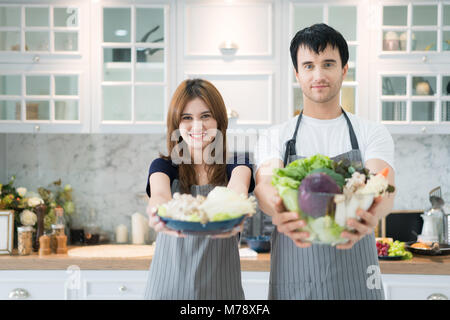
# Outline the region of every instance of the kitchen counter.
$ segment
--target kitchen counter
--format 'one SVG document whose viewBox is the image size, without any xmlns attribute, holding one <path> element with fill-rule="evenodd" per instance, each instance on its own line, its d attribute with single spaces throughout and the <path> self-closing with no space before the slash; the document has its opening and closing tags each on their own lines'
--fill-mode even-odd
<svg viewBox="0 0 450 320">
<path fill-rule="evenodd" d="M 12 255 L 0 255 L 0 270 L 64 270 L 72 265 L 76 265 L 82 270 L 148 270 L 151 262 L 151 256 L 134 258 L 87 258 L 71 257 L 66 254 L 54 254 L 40 257 L 37 253 L 27 256 L 18 256 L 14 251 Z M 419 256 L 415 255 L 411 260 L 399 261 L 379 261 L 382 274 L 413 274 L 436 275 L 450 275 L 450 256 Z M 242 271 L 266 272 L 270 271 L 270 253 L 264 253 L 252 258 L 241 258 L 241 267 Z M 68 247 L 70 249 L 77 247 Z"/>
</svg>

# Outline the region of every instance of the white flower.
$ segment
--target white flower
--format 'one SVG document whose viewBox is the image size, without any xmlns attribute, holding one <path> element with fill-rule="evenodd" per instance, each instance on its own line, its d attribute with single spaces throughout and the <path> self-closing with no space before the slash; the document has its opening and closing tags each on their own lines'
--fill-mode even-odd
<svg viewBox="0 0 450 320">
<path fill-rule="evenodd" d="M 32 207 L 36 207 L 37 205 L 44 204 L 44 202 L 41 198 L 35 197 L 31 197 L 33 198 L 28 199 L 28 206 Z"/>
<path fill-rule="evenodd" d="M 35 213 L 29 210 L 24 210 L 20 215 L 20 220 L 23 225 L 29 226 L 33 226 L 35 225 L 37 221 L 37 217 Z"/>
<path fill-rule="evenodd" d="M 17 193 L 22 197 L 24 197 L 27 192 L 27 189 L 23 187 L 20 187 L 16 189 Z"/>
</svg>

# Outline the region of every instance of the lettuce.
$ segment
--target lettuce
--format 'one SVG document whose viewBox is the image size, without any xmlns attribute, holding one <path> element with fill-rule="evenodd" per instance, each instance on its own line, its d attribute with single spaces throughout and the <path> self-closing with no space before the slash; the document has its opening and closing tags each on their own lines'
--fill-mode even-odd
<svg viewBox="0 0 450 320">
<path fill-rule="evenodd" d="M 287 210 L 295 212 L 300 212 L 298 204 L 298 189 L 300 182 L 293 179 L 289 177 L 283 176 L 273 175 L 272 180 L 272 185 L 274 185 L 278 192 L 278 193 L 283 200 L 283 202 Z"/>
<path fill-rule="evenodd" d="M 329 157 L 319 154 L 318 154 L 311 157 L 303 159 L 299 159 L 294 161 L 289 164 L 284 168 L 280 168 L 274 169 L 274 174 L 280 177 L 289 177 L 299 182 L 301 182 L 303 179 L 305 177 L 315 169 L 324 168 L 333 169 L 333 161 Z"/>
</svg>

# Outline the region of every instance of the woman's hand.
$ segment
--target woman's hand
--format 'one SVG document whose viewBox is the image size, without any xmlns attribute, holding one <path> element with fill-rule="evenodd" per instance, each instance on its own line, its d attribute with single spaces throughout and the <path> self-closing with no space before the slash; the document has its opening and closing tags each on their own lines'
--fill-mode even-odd
<svg viewBox="0 0 450 320">
<path fill-rule="evenodd" d="M 185 235 L 179 231 L 177 231 L 167 228 L 164 223 L 157 214 L 157 208 L 153 206 L 149 205 L 148 205 L 146 210 L 149 217 L 149 226 L 155 230 L 157 232 L 161 232 L 172 236 L 181 237 L 185 237 Z"/>
</svg>

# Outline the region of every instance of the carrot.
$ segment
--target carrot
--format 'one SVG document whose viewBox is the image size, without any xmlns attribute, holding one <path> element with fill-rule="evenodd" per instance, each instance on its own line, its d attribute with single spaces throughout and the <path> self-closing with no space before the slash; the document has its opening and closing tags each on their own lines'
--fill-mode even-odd
<svg viewBox="0 0 450 320">
<path fill-rule="evenodd" d="M 387 167 L 385 168 L 381 171 L 377 174 L 379 174 L 385 176 L 383 177 L 387 177 L 389 172 L 389 168 Z"/>
</svg>

